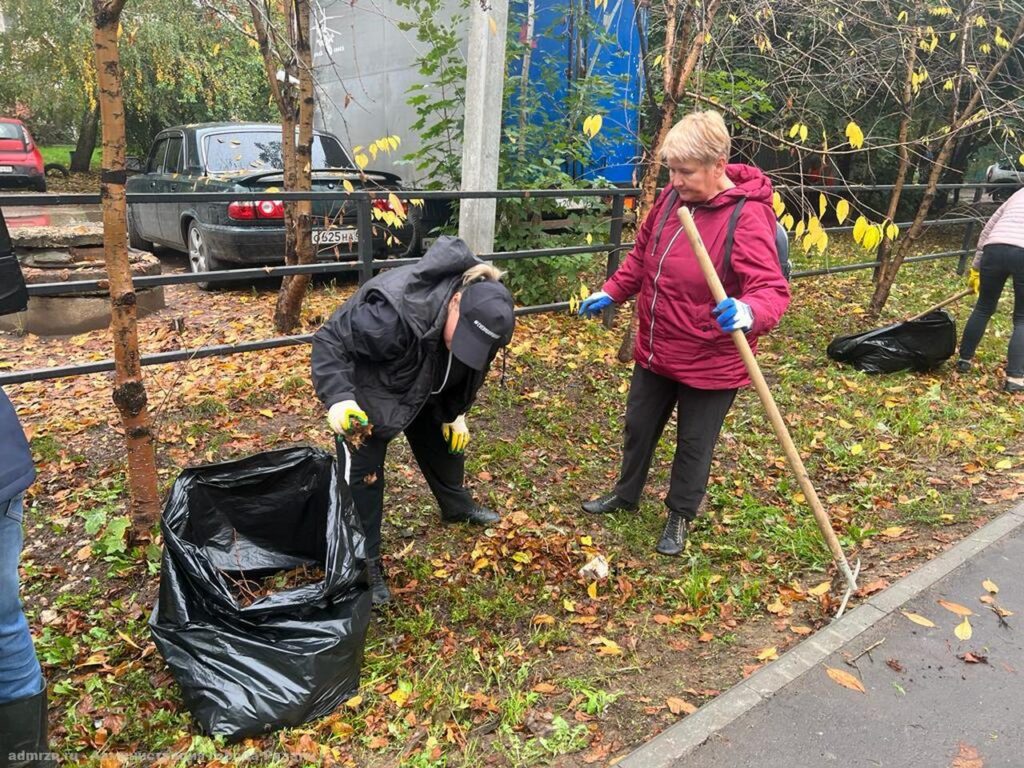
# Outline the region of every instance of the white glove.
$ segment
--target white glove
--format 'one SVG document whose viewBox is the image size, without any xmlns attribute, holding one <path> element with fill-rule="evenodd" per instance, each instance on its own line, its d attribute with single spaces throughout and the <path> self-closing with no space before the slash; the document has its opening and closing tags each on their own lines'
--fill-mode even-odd
<svg viewBox="0 0 1024 768">
<path fill-rule="evenodd" d="M 368 416 L 355 400 L 345 400 L 331 406 L 328 413 L 328 422 L 331 429 L 338 434 L 348 433 L 352 429 L 353 420 L 357 420 L 365 427 L 368 423 Z"/>
<path fill-rule="evenodd" d="M 460 415 L 452 422 L 442 424 L 442 433 L 450 454 L 462 454 L 467 446 L 470 439 L 470 433 L 466 424 L 465 415 Z"/>
</svg>

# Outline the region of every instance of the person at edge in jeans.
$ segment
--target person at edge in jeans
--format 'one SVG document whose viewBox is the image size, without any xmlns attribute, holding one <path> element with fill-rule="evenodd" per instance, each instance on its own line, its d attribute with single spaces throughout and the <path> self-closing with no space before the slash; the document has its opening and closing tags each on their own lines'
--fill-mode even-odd
<svg viewBox="0 0 1024 768">
<path fill-rule="evenodd" d="M 1011 278 L 1014 292 L 1013 328 L 1008 347 L 1005 375 L 1004 390 L 1009 393 L 1024 393 L 1024 188 L 1015 193 L 999 207 L 986 224 L 979 238 L 976 253 L 967 281 L 977 296 L 976 304 L 964 328 L 960 344 L 960 353 L 956 368 L 964 374 L 970 370 L 972 360 L 990 319 L 995 312 L 1007 278 Z"/>
<path fill-rule="evenodd" d="M 478 259 L 461 239 L 441 236 L 418 263 L 381 273 L 367 282 L 337 310 L 315 335 L 312 344 L 312 378 L 318 396 L 328 409 L 328 422 L 337 435 L 350 435 L 348 442 L 353 448 L 350 469 L 352 498 L 366 538 L 367 571 L 374 604 L 389 602 L 390 596 L 380 558 L 384 494 L 384 463 L 388 442 L 403 431 L 440 509 L 442 521 L 490 525 L 500 520 L 498 513 L 475 503 L 465 485 L 465 449 L 470 437 L 465 417 L 499 349 L 510 343 L 514 329 L 514 304 L 497 268 Z M 351 438 L 358 424 L 372 426 L 372 433 L 360 442 Z"/>
<path fill-rule="evenodd" d="M 760 170 L 749 165 L 727 164 L 731 140 L 722 116 L 713 110 L 686 115 L 668 132 L 660 151 L 670 173 L 670 185 L 664 189 L 638 231 L 634 248 L 612 278 L 581 304 L 580 315 L 596 315 L 607 306 L 637 296 L 638 325 L 632 378 L 626 404 L 624 443 L 620 476 L 612 492 L 583 503 L 584 511 L 597 514 L 637 508 L 658 440 L 674 409 L 677 413 L 677 439 L 666 503 L 669 515 L 655 551 L 671 557 L 682 554 L 690 525 L 705 494 L 715 443 L 739 387 L 750 384 L 746 369 L 729 333 L 742 329 L 756 352 L 756 339 L 776 327 L 790 301 L 788 284 L 781 271 L 775 245 L 776 223 L 772 208 L 772 184 Z M 716 305 L 676 213 L 683 204 L 690 209 L 702 238 L 729 297 Z M 727 224 L 739 199 L 746 198 L 736 225 L 729 269 L 724 268 Z"/>
<path fill-rule="evenodd" d="M 20 768 L 53 765 L 47 758 L 47 701 L 46 688 L 20 599 L 18 567 L 23 541 L 22 523 L 24 494 L 36 477 L 28 444 L 13 406 L 4 391 L 0 388 L 0 765 Z"/>
</svg>

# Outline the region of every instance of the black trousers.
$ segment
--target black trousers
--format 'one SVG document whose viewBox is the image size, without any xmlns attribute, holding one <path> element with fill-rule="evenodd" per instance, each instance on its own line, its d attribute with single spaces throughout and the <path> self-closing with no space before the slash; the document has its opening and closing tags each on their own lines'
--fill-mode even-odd
<svg viewBox="0 0 1024 768">
<path fill-rule="evenodd" d="M 696 389 L 653 373 L 636 364 L 634 370 L 627 400 L 622 468 L 614 491 L 624 501 L 639 503 L 658 441 L 673 410 L 677 408 L 677 443 L 672 465 L 669 491 L 665 501 L 669 510 L 693 520 L 706 491 L 713 453 L 723 422 L 735 398 L 737 389 L 711 390 Z"/>
<path fill-rule="evenodd" d="M 465 468 L 464 454 L 450 455 L 442 434 L 442 426 L 430 407 L 424 407 L 416 418 L 404 431 L 415 458 L 444 516 L 456 515 L 469 509 L 473 504 L 472 496 L 464 486 Z M 351 451 L 350 486 L 357 513 L 365 535 L 367 558 L 380 557 L 385 481 L 384 465 L 389 440 L 370 436 L 357 450 Z"/>
</svg>

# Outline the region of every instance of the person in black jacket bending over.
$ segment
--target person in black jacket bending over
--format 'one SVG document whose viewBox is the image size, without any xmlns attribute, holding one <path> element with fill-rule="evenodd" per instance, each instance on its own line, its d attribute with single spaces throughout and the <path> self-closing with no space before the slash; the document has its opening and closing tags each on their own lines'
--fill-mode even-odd
<svg viewBox="0 0 1024 768">
<path fill-rule="evenodd" d="M 312 339 L 312 380 L 318 396 L 328 409 L 328 424 L 336 434 L 348 436 L 352 452 L 350 470 L 352 497 L 366 537 L 367 570 L 374 604 L 389 602 L 390 596 L 380 558 L 384 487 L 384 463 L 388 442 L 403 430 L 416 459 L 440 507 L 442 521 L 490 525 L 499 520 L 499 514 L 476 503 L 464 485 L 464 450 L 470 438 L 464 415 L 473 402 L 499 349 L 510 343 L 514 328 L 514 304 L 497 268 L 476 258 L 461 239 L 442 236 L 416 264 L 389 270 L 368 281 L 336 311 Z"/>
</svg>

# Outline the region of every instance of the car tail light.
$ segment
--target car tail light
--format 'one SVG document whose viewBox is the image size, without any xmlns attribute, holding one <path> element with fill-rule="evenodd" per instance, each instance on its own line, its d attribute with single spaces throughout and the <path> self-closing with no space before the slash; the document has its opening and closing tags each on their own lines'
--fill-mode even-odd
<svg viewBox="0 0 1024 768">
<path fill-rule="evenodd" d="M 283 219 L 284 215 L 284 206 L 282 201 L 278 200 L 263 200 L 255 202 L 257 217 L 267 219 Z"/>
<path fill-rule="evenodd" d="M 23 135 L 24 139 L 24 144 L 27 151 L 32 151 L 33 144 L 31 136 L 26 127 L 22 126 Z"/>
<path fill-rule="evenodd" d="M 284 218 L 284 206 L 281 200 L 262 200 L 260 201 L 236 201 L 228 204 L 228 217 L 233 220 L 280 219 Z"/>
<path fill-rule="evenodd" d="M 373 207 L 383 212 L 394 212 L 394 210 L 390 203 L 388 199 L 384 198 L 373 199 Z"/>
<path fill-rule="evenodd" d="M 229 203 L 227 211 L 229 219 L 236 220 L 254 220 L 256 217 L 256 210 L 254 202 L 248 201 L 237 201 Z"/>
</svg>

